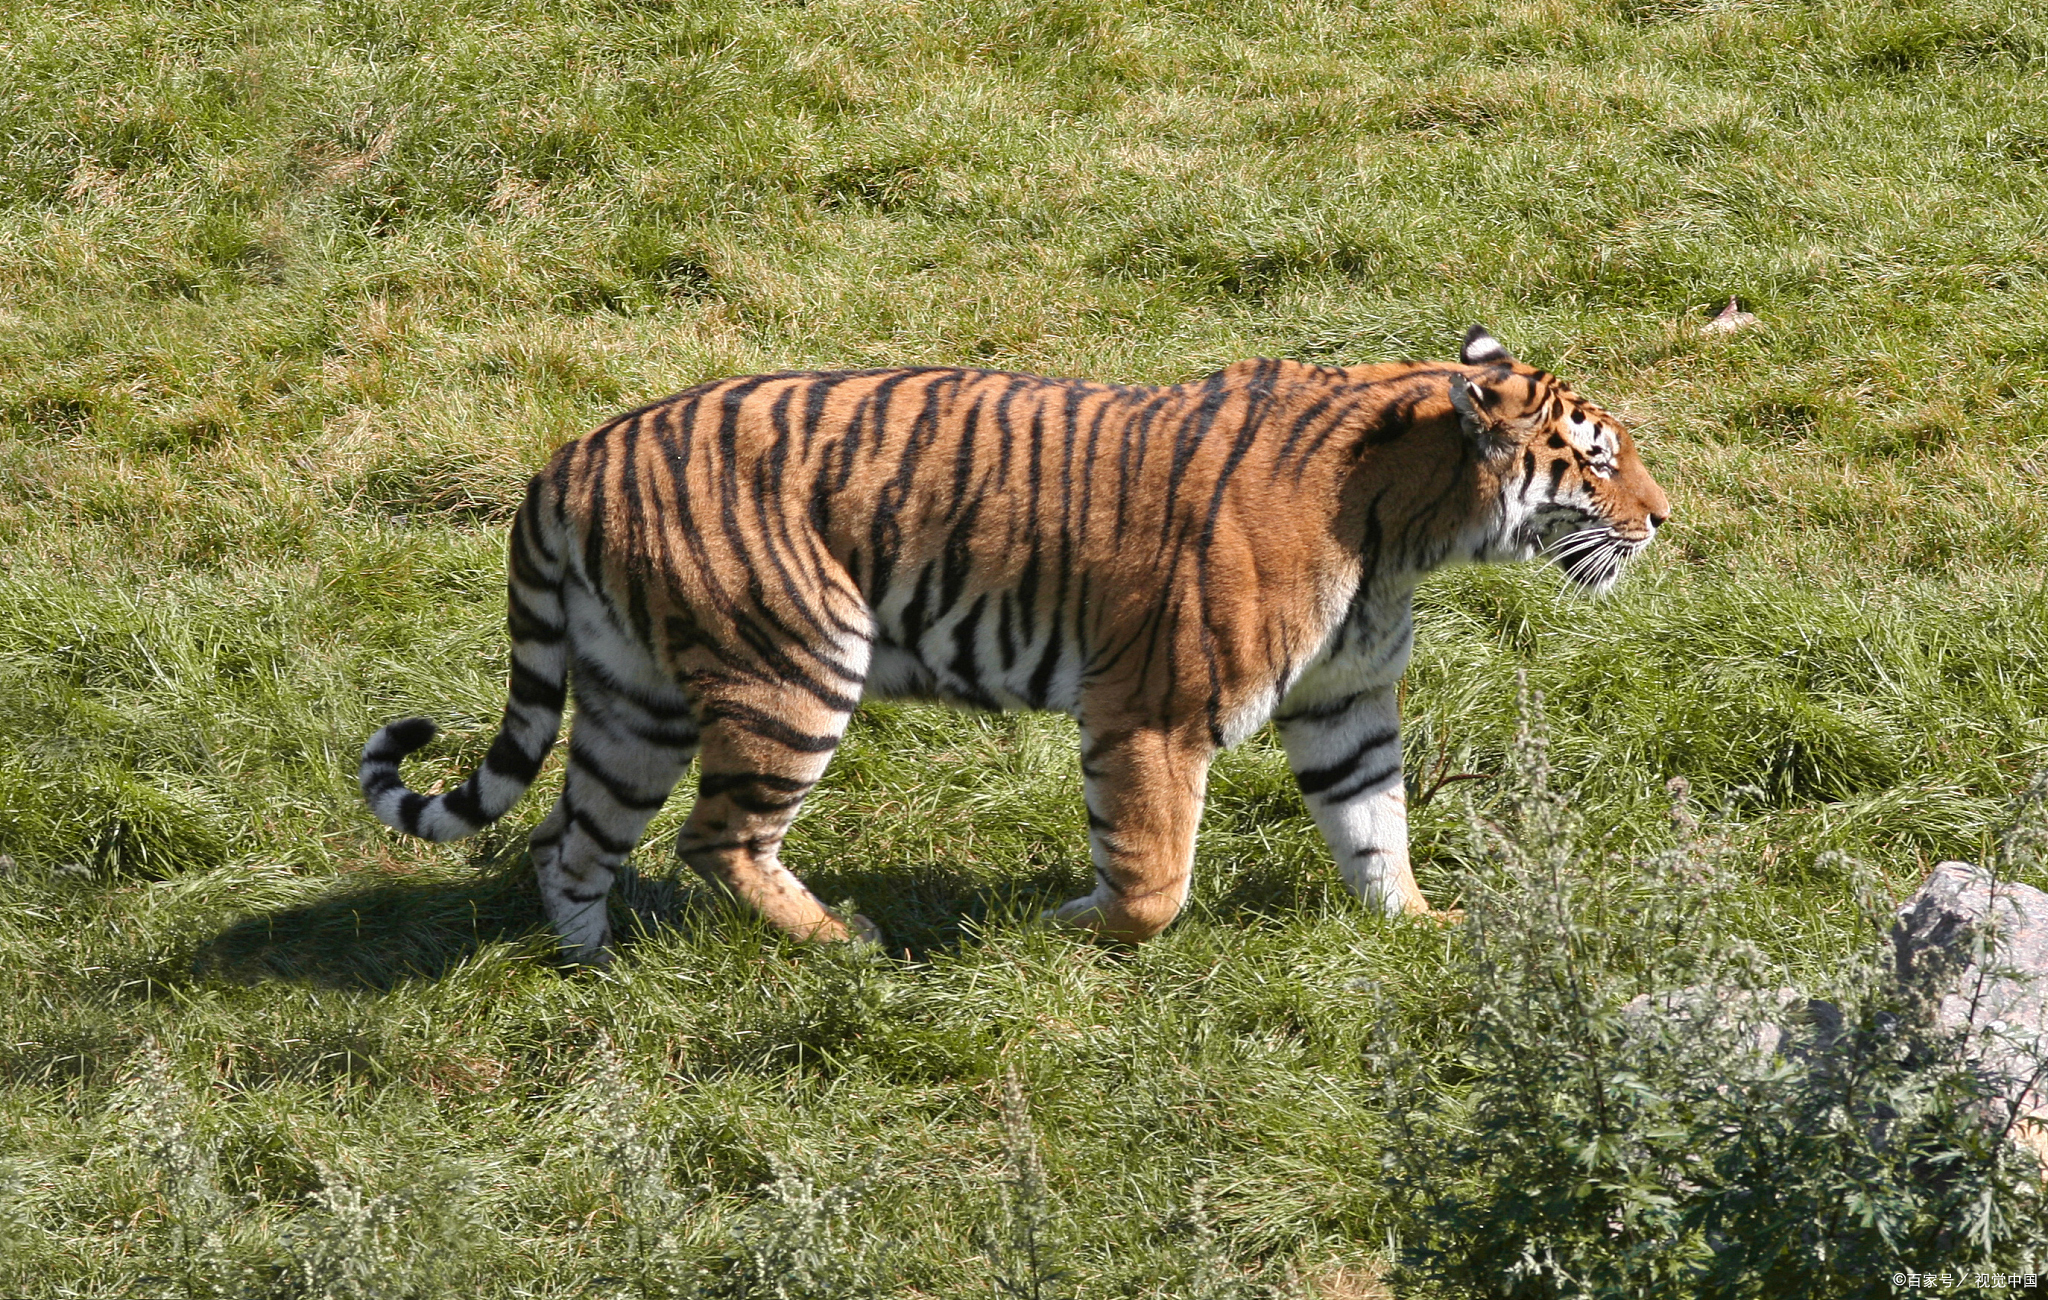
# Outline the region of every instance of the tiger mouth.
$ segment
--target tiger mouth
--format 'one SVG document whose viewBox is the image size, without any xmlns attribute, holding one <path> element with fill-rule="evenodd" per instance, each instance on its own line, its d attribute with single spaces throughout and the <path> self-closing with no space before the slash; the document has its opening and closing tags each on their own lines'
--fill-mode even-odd
<svg viewBox="0 0 2048 1300">
<path fill-rule="evenodd" d="M 1604 594 L 1615 585 L 1629 561 L 1644 549 L 1649 539 L 1632 540 L 1623 537 L 1610 525 L 1600 524 L 1569 531 L 1546 542 L 1542 550 L 1577 587 L 1592 594 Z"/>
</svg>

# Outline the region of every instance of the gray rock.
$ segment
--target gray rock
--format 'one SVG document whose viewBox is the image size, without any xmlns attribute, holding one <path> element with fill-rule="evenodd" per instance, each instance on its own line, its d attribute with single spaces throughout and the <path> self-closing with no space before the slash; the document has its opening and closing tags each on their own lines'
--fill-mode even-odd
<svg viewBox="0 0 2048 1300">
<path fill-rule="evenodd" d="M 1950 1031 L 1973 1025 L 1982 1030 L 1978 1065 L 1996 1083 L 2012 1115 L 2015 1134 L 2048 1164 L 2048 1080 L 2042 1066 L 2048 1055 L 2048 893 L 2021 883 L 1998 881 L 1970 864 L 1952 861 L 1940 863 L 1920 890 L 1901 907 L 1891 936 L 1899 982 L 1927 998 L 1937 1025 Z"/>
<path fill-rule="evenodd" d="M 1674 989 L 1658 995 L 1640 994 L 1620 1009 L 1625 1022 L 1639 1024 L 1653 1016 L 1674 1025 L 1698 1028 L 1701 1032 L 1736 1031 L 1739 1037 L 1730 1046 L 1751 1051 L 1762 1061 L 1779 1054 L 1802 1057 L 1825 1053 L 1839 1035 L 1844 1018 L 1834 1003 L 1810 997 L 1789 985 L 1770 990 L 1728 989 L 1696 985 Z"/>
<path fill-rule="evenodd" d="M 1908 1002 L 1945 1032 L 1974 1028 L 1975 1066 L 2000 1096 L 1985 1121 L 2007 1129 L 2048 1168 L 2048 939 L 2048 892 L 2013 882 L 1999 882 L 1968 863 L 1941 862 L 1919 891 L 1899 909 L 1892 933 L 1892 964 Z M 1638 1022 L 1653 1016 L 1677 1026 L 1696 1026 L 1736 1051 L 1751 1050 L 1761 1062 L 1779 1054 L 1825 1064 L 1844 1028 L 1840 1007 L 1789 987 L 1754 991 L 1693 987 L 1637 997 L 1621 1009 L 1625 1020 Z"/>
</svg>

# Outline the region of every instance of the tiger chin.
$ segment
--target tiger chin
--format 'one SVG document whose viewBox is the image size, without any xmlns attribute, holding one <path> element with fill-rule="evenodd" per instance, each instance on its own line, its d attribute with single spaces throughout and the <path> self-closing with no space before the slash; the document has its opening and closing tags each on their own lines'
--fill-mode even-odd
<svg viewBox="0 0 2048 1300">
<path fill-rule="evenodd" d="M 698 795 L 676 845 L 681 860 L 792 936 L 814 940 L 878 939 L 872 923 L 830 911 L 781 863 L 782 839 L 864 697 L 916 697 L 987 709 L 1058 709 L 1077 721 L 1095 888 L 1046 915 L 1111 940 L 1142 941 L 1170 924 L 1186 900 L 1207 771 L 1215 754 L 1271 720 L 1344 881 L 1369 904 L 1391 914 L 1429 912 L 1409 865 L 1396 686 L 1411 653 L 1411 597 L 1421 576 L 1446 564 L 1550 557 L 1578 587 L 1605 592 L 1665 521 L 1670 508 L 1619 421 L 1474 327 L 1456 363 L 1402 362 L 1345 368 L 1253 359 L 1177 387 L 1122 386 L 952 367 L 758 375 L 711 382 L 621 416 L 561 449 L 529 484 L 510 536 L 508 619 L 513 661 L 503 722 L 481 767 L 456 789 L 429 797 L 404 786 L 398 763 L 433 737 L 434 724 L 416 717 L 383 727 L 362 751 L 359 781 L 372 810 L 389 828 L 440 842 L 472 834 L 514 807 L 555 745 L 568 696 L 576 698 L 563 793 L 530 837 L 544 908 L 572 961 L 607 959 L 607 895 L 618 868 L 694 759 Z"/>
</svg>

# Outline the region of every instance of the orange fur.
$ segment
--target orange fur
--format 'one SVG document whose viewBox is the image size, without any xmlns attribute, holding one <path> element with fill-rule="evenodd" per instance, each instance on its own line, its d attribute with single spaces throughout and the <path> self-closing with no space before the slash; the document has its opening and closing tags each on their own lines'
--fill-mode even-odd
<svg viewBox="0 0 2048 1300">
<path fill-rule="evenodd" d="M 1058 708 L 1079 720 L 1098 888 L 1056 915 L 1109 936 L 1142 940 L 1170 923 L 1185 898 L 1207 767 L 1214 753 L 1277 714 L 1332 847 L 1356 850 L 1361 891 L 1401 911 L 1426 908 L 1400 847 L 1381 842 L 1398 819 L 1398 740 L 1389 740 L 1391 687 L 1407 657 L 1407 599 L 1420 575 L 1447 562 L 1516 558 L 1582 531 L 1579 581 L 1603 587 L 1669 510 L 1624 429 L 1553 378 L 1468 339 L 1473 364 L 1398 363 L 1346 369 L 1250 360 L 1186 386 L 1136 388 L 950 368 L 743 377 L 707 384 L 618 418 L 562 449 L 534 480 L 514 534 L 511 626 L 516 648 L 566 645 L 561 665 L 579 701 L 568 789 L 535 838 L 545 898 L 572 952 L 595 958 L 608 934 L 598 914 L 614 868 L 693 754 L 700 765 L 698 800 L 678 843 L 682 858 L 796 936 L 843 939 L 849 930 L 778 863 L 780 839 L 864 693 L 932 697 L 975 706 Z M 385 820 L 415 831 L 497 816 L 495 797 L 439 813 L 396 781 L 404 744 L 380 736 L 365 753 L 364 784 Z M 536 734 L 560 699 L 517 678 L 507 726 Z M 523 743 L 500 764 L 510 782 L 544 756 Z M 553 659 L 533 648 L 523 671 L 544 678 Z"/>
</svg>

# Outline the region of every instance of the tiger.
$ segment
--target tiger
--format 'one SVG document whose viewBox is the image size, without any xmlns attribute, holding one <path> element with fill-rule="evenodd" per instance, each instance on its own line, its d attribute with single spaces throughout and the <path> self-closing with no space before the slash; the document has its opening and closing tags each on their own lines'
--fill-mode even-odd
<svg viewBox="0 0 2048 1300">
<path fill-rule="evenodd" d="M 483 763 L 456 788 L 428 797 L 404 785 L 399 762 L 437 734 L 430 719 L 409 717 L 379 729 L 360 754 L 360 789 L 386 827 L 435 842 L 459 839 L 505 816 L 536 779 L 574 694 L 564 787 L 529 839 L 543 907 L 569 963 L 610 960 L 609 890 L 626 857 L 694 759 L 697 797 L 677 840 L 677 856 L 713 885 L 796 939 L 881 941 L 871 920 L 827 908 L 780 860 L 785 835 L 863 698 L 920 698 L 985 710 L 1058 710 L 1075 719 L 1094 886 L 1043 919 L 1128 944 L 1158 935 L 1185 905 L 1208 770 L 1216 754 L 1272 721 L 1296 782 L 1348 888 L 1384 914 L 1433 914 L 1411 871 L 1396 687 L 1412 653 L 1412 597 L 1422 576 L 1445 565 L 1550 558 L 1576 588 L 1603 594 L 1667 520 L 1670 506 L 1621 421 L 1474 326 L 1454 363 L 1406 361 L 1348 367 L 1254 358 L 1178 386 L 1127 386 L 949 366 L 749 375 L 708 382 L 611 420 L 560 449 L 529 482 L 511 525 L 508 572 L 509 698 Z"/>
</svg>

